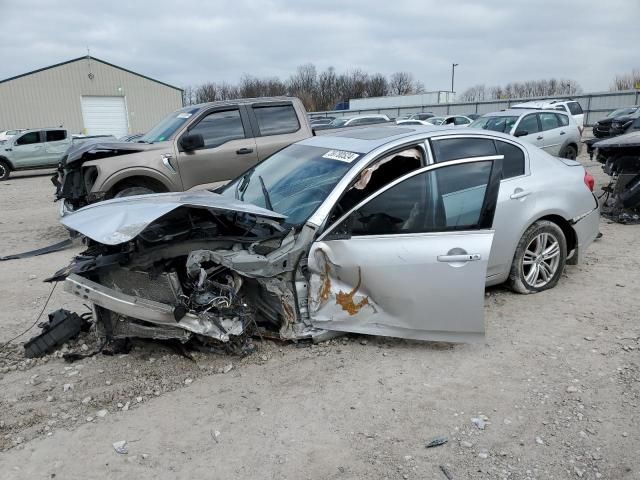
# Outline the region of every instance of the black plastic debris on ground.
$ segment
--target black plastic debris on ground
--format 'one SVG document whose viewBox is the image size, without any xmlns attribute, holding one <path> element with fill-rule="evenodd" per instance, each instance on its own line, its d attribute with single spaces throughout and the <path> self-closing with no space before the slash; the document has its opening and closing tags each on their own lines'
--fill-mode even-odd
<svg viewBox="0 0 640 480">
<path fill-rule="evenodd" d="M 89 312 L 81 316 L 76 313 L 64 309 L 60 309 L 53 312 L 48 315 L 48 322 L 44 322 L 38 325 L 43 329 L 41 334 L 32 338 L 24 344 L 25 354 L 26 358 L 32 358 L 39 357 L 52 352 L 67 341 L 76 337 L 82 331 L 88 331 L 91 325 Z"/>
<path fill-rule="evenodd" d="M 426 448 L 431 448 L 443 445 L 447 443 L 449 439 L 445 436 L 437 436 L 433 438 L 426 444 Z"/>
</svg>

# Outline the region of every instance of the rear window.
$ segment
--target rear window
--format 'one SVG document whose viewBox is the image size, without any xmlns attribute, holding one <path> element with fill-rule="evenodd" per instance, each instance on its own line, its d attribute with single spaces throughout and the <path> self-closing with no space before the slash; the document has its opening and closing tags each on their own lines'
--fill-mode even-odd
<svg viewBox="0 0 640 480">
<path fill-rule="evenodd" d="M 543 131 L 551 130 L 560 127 L 560 124 L 558 118 L 562 115 L 551 113 L 541 113 L 539 114 L 541 126 Z"/>
<path fill-rule="evenodd" d="M 561 126 L 568 126 L 569 124 L 569 119 L 567 115 L 560 114 L 556 114 L 556 115 Z"/>
<path fill-rule="evenodd" d="M 49 142 L 59 141 L 64 140 L 67 138 L 67 134 L 66 130 L 48 130 L 50 131 L 46 131 L 46 141 Z"/>
<path fill-rule="evenodd" d="M 300 127 L 297 116 L 293 105 L 262 106 L 253 108 L 261 135 L 273 135 L 291 133 L 298 131 Z"/>
<path fill-rule="evenodd" d="M 433 149 L 436 162 L 441 162 L 458 159 L 496 155 L 496 149 L 493 140 L 489 139 L 462 137 L 464 138 L 451 138 L 433 141 Z"/>
<path fill-rule="evenodd" d="M 567 105 L 572 115 L 576 115 L 583 114 L 583 110 L 578 102 L 569 102 Z"/>
</svg>

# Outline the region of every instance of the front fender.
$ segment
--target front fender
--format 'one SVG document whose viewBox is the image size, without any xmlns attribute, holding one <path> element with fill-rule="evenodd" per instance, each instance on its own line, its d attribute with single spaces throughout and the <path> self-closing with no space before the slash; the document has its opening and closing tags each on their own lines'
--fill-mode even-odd
<svg viewBox="0 0 640 480">
<path fill-rule="evenodd" d="M 98 162 L 95 163 L 98 168 L 98 176 L 91 190 L 92 194 L 109 191 L 118 183 L 129 178 L 138 177 L 143 177 L 150 178 L 159 182 L 164 185 L 167 191 L 181 191 L 183 186 L 178 173 L 165 175 L 165 174 L 149 167 L 135 166 L 119 170 L 107 176 L 101 171 Z M 88 166 L 92 162 L 88 162 L 84 165 Z"/>
</svg>

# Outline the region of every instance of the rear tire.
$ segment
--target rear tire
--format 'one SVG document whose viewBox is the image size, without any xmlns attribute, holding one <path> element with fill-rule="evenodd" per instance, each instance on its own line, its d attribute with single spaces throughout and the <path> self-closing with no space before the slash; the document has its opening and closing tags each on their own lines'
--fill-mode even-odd
<svg viewBox="0 0 640 480">
<path fill-rule="evenodd" d="M 566 146 L 562 156 L 567 159 L 575 160 L 577 157 L 577 150 L 573 145 L 570 145 Z"/>
<path fill-rule="evenodd" d="M 132 186 L 124 188 L 115 194 L 113 198 L 119 198 L 140 195 L 145 195 L 154 193 L 158 193 L 148 187 L 142 186 Z"/>
<path fill-rule="evenodd" d="M 1 160 L 0 161 L 0 181 L 8 179 L 10 175 L 11 170 L 10 166 L 7 161 Z"/>
<path fill-rule="evenodd" d="M 508 284 L 513 291 L 523 294 L 537 293 L 554 287 L 558 282 L 565 268 L 567 253 L 567 245 L 565 236 L 561 228 L 556 224 L 547 220 L 538 220 L 526 230 L 517 246 L 509 275 Z"/>
</svg>

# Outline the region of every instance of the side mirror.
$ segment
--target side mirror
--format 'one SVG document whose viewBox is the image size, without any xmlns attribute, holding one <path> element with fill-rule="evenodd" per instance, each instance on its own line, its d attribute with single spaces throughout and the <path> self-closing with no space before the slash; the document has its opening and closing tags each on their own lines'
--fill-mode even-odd
<svg viewBox="0 0 640 480">
<path fill-rule="evenodd" d="M 181 147 L 184 151 L 192 151 L 201 148 L 205 147 L 203 136 L 200 134 L 187 134 L 182 136 L 179 143 Z"/>
<path fill-rule="evenodd" d="M 529 132 L 525 130 L 517 130 L 514 134 L 515 137 L 520 137 L 525 136 L 529 134 Z"/>
</svg>

